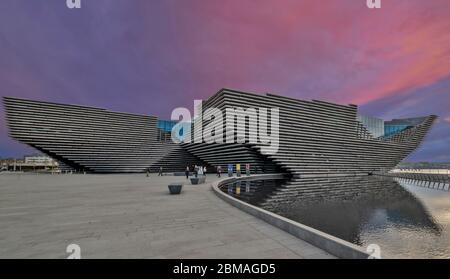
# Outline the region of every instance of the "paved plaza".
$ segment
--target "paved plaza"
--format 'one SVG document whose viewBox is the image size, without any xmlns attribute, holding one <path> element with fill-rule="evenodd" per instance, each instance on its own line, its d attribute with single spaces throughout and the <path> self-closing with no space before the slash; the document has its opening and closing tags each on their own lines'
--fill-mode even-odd
<svg viewBox="0 0 450 279">
<path fill-rule="evenodd" d="M 329 254 L 266 223 L 233 207 L 215 196 L 209 183 L 201 185 L 190 185 L 184 177 L 176 176 L 168 176 L 158 177 L 155 173 L 148 177 L 144 174 L 97 175 L 67 174 L 52 175 L 48 174 L 0 174 L 0 258 L 67 258 L 66 248 L 70 243 L 81 246 L 81 258 L 333 258 Z M 181 195 L 169 195 L 167 187 L 168 183 L 182 181 L 186 183 Z M 217 179 L 214 175 L 208 175 L 208 183 Z"/>
</svg>

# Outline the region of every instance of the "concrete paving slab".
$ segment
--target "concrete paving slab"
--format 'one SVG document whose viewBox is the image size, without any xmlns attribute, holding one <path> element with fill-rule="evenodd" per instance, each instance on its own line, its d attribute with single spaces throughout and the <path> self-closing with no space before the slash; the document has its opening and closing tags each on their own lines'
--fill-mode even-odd
<svg viewBox="0 0 450 279">
<path fill-rule="evenodd" d="M 212 191 L 209 183 L 198 185 L 192 185 L 183 177 L 136 174 L 102 175 L 63 174 L 59 175 L 39 174 L 8 174 L 0 176 L 0 258 L 67 258 L 66 247 L 72 243 L 80 245 L 82 258 L 334 258 L 331 255 L 228 204 L 217 197 Z M 167 185 L 172 182 L 185 182 L 181 195 L 169 195 Z M 208 175 L 207 181 L 212 182 L 218 179 L 213 175 Z"/>
</svg>

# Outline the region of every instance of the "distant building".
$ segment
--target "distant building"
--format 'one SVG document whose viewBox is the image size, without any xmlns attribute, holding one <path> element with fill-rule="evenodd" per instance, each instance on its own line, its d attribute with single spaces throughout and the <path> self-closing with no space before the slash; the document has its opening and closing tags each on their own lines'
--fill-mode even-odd
<svg viewBox="0 0 450 279">
<path fill-rule="evenodd" d="M 24 159 L 24 163 L 27 164 L 31 164 L 46 165 L 50 166 L 55 164 L 56 162 L 55 160 L 50 157 L 41 155 L 32 155 L 30 156 L 25 156 Z"/>
<path fill-rule="evenodd" d="M 2 171 L 8 170 L 11 171 L 33 171 L 50 169 L 54 169 L 59 167 L 59 163 L 51 157 L 43 155 L 27 155 L 22 159 L 8 158 L 0 160 L 0 167 Z"/>
</svg>

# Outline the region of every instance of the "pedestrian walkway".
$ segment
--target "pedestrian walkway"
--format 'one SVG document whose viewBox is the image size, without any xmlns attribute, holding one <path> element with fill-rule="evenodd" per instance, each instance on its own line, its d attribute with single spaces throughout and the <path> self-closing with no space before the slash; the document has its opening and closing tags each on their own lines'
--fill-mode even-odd
<svg viewBox="0 0 450 279">
<path fill-rule="evenodd" d="M 333 258 L 329 254 L 230 205 L 216 197 L 209 184 L 190 185 L 183 176 L 159 176 L 152 174 L 147 178 L 145 174 L 125 175 L 60 175 L 11 174 L 0 176 L 0 258 L 67 258 L 66 247 L 72 243 L 81 246 L 81 258 Z M 186 181 L 182 194 L 169 196 L 167 186 L 169 182 Z M 216 175 L 208 175 L 208 183 L 217 180 Z"/>
</svg>

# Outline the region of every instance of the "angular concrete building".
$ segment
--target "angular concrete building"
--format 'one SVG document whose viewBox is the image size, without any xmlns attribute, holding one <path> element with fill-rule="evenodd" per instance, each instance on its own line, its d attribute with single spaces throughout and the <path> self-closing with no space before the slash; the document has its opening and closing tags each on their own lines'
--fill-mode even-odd
<svg viewBox="0 0 450 279">
<path fill-rule="evenodd" d="M 116 112 L 98 108 L 73 105 L 60 104 L 5 97 L 3 101 L 6 110 L 9 133 L 11 137 L 30 146 L 55 159 L 62 164 L 75 170 L 100 173 L 111 173 L 144 172 L 149 168 L 153 171 L 157 171 L 162 165 L 164 171 L 182 171 L 186 168 L 186 164 L 205 164 L 197 158 L 186 151 L 180 146 L 172 142 L 169 133 L 163 128 L 158 128 L 162 122 L 158 121 L 157 117 Z"/>
<path fill-rule="evenodd" d="M 223 133 L 224 143 L 191 142 L 187 143 L 173 143 L 170 139 L 170 129 L 174 123 L 161 121 L 157 117 L 114 112 L 103 109 L 72 105 L 67 105 L 5 97 L 3 101 L 6 109 L 8 125 L 11 137 L 33 147 L 67 165 L 77 169 L 93 172 L 142 172 L 149 168 L 156 171 L 162 165 L 165 171 L 183 171 L 187 165 L 205 165 L 211 168 L 221 165 L 224 172 L 229 164 L 249 164 L 253 173 L 286 172 L 294 178 L 289 182 L 294 188 L 299 178 L 365 175 L 389 171 L 419 146 L 437 117 L 433 115 L 408 119 L 383 120 L 359 115 L 356 105 L 342 105 L 319 101 L 306 101 L 270 94 L 263 95 L 223 89 L 202 103 L 203 119 L 202 128 L 208 130 L 209 119 L 208 108 L 215 108 L 223 113 L 224 131 L 231 123 L 226 121 L 230 109 L 243 108 L 245 112 L 239 111 L 232 117 L 245 119 L 245 139 L 240 143 L 226 143 L 225 138 L 231 134 L 227 131 Z M 258 111 L 274 109 L 279 110 L 275 118 L 271 114 L 270 121 L 277 121 L 279 145 L 271 153 L 267 144 L 248 140 L 253 132 L 262 129 L 259 121 L 256 130 L 250 129 L 248 110 Z M 236 138 L 242 128 L 235 124 L 232 137 Z"/>
</svg>

